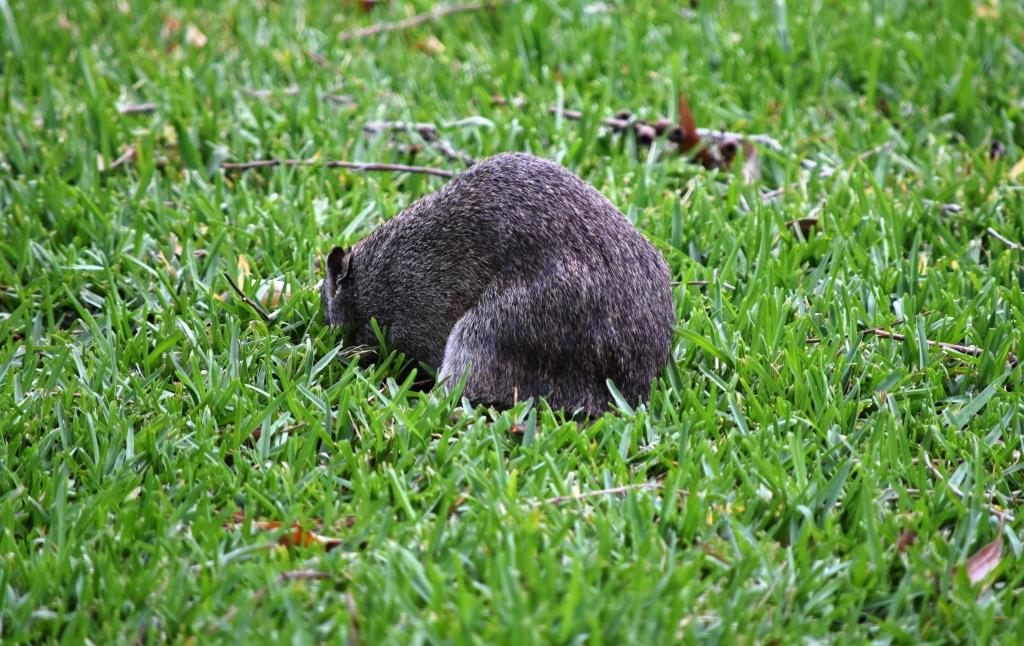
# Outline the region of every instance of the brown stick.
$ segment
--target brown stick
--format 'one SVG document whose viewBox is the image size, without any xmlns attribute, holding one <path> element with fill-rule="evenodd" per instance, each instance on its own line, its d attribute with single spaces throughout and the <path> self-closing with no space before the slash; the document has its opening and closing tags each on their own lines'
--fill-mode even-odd
<svg viewBox="0 0 1024 646">
<path fill-rule="evenodd" d="M 949 487 L 950 491 L 962 500 L 966 499 L 966 494 L 960 489 L 948 480 L 937 468 L 932 462 L 927 450 L 925 453 L 925 460 L 927 468 L 941 481 Z M 1012 522 L 1014 518 L 1013 512 L 1001 510 L 990 504 L 985 504 L 991 513 L 999 518 L 1001 523 L 1007 520 Z"/>
<path fill-rule="evenodd" d="M 121 105 L 118 109 L 118 113 L 126 115 L 137 114 L 145 114 L 153 112 L 157 110 L 157 104 L 152 102 L 146 102 L 142 103 Z"/>
<path fill-rule="evenodd" d="M 568 502 L 577 501 L 593 497 L 615 495 L 622 495 L 631 491 L 654 489 L 659 489 L 663 487 L 662 482 L 647 482 L 605 489 L 583 492 L 574 495 L 556 496 L 545 500 L 544 504 L 556 505 Z"/>
<path fill-rule="evenodd" d="M 112 162 L 108 168 L 109 172 L 115 170 L 121 166 L 135 159 L 136 155 L 136 150 L 134 146 L 128 146 L 122 154 Z"/>
<path fill-rule="evenodd" d="M 247 296 L 244 292 L 235 282 L 227 272 L 224 272 L 224 276 L 233 290 L 239 296 L 240 300 L 246 304 L 264 319 L 264 321 L 268 323 L 272 322 L 273 318 L 264 308 Z"/>
<path fill-rule="evenodd" d="M 988 351 L 973 345 L 969 345 L 971 346 L 936 341 L 925 339 L 926 344 L 932 347 L 938 347 L 945 350 L 953 351 L 971 356 L 979 357 Z M 905 335 L 888 331 L 881 328 L 875 328 L 864 331 L 868 334 L 881 338 L 886 338 L 898 341 L 902 341 L 906 340 Z M 1017 362 L 1017 357 L 1013 352 L 1009 352 L 1007 358 L 1007 362 L 1013 368 Z"/>
<path fill-rule="evenodd" d="M 418 133 L 427 143 L 434 145 L 446 158 L 455 161 L 460 161 L 469 166 L 476 162 L 472 157 L 465 153 L 456 149 L 440 136 L 440 132 L 437 126 L 431 123 L 420 123 L 397 121 L 372 121 L 364 124 L 363 131 L 370 134 L 399 131 Z"/>
<path fill-rule="evenodd" d="M 282 572 L 277 578 L 278 583 L 294 580 L 320 580 L 332 578 L 330 574 L 321 570 L 307 569 L 288 571 Z"/>
<path fill-rule="evenodd" d="M 322 166 L 328 168 L 345 168 L 360 171 L 377 171 L 404 172 L 426 174 L 446 178 L 454 177 L 455 172 L 439 168 L 403 165 L 399 164 L 357 162 L 341 160 L 329 160 L 325 161 L 286 159 L 268 159 L 266 160 L 257 160 L 239 163 L 223 163 L 220 167 L 226 171 L 244 171 L 261 168 L 269 168 L 279 166 Z"/>
<path fill-rule="evenodd" d="M 452 14 L 496 7 L 502 4 L 507 0 L 496 0 L 489 2 L 474 2 L 462 4 L 441 6 L 430 11 L 415 15 L 399 21 L 391 22 L 384 22 L 365 28 L 339 34 L 339 40 L 343 42 L 355 39 L 368 37 L 387 32 L 412 28 L 424 23 L 434 21 Z"/>
<path fill-rule="evenodd" d="M 1012 241 L 1000 234 L 994 228 L 990 227 L 986 230 L 989 235 L 1005 245 L 1009 248 L 1015 250 L 1019 250 L 1023 248 L 1021 244 Z"/>
<path fill-rule="evenodd" d="M 240 89 L 242 93 L 261 100 L 265 100 L 276 94 L 287 96 L 296 96 L 299 92 L 298 86 L 294 85 L 287 86 L 289 87 L 278 89 L 260 89 L 244 87 Z"/>
<path fill-rule="evenodd" d="M 330 61 L 324 57 L 317 53 L 307 49 L 308 50 L 304 50 L 305 55 L 310 58 L 313 62 L 322 67 L 330 67 Z"/>
<path fill-rule="evenodd" d="M 345 592 L 345 600 L 347 609 L 350 616 L 350 627 L 351 631 L 349 637 L 348 643 L 358 645 L 361 643 L 360 636 L 360 630 L 357 607 L 351 591 Z"/>
</svg>

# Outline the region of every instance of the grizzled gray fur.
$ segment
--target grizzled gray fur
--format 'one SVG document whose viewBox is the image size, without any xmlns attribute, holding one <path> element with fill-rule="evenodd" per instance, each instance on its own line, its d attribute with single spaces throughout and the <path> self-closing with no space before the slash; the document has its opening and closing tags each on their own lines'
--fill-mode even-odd
<svg viewBox="0 0 1024 646">
<path fill-rule="evenodd" d="M 434 193 L 420 199 L 349 250 L 335 248 L 329 255 L 321 293 L 327 323 L 349 328 L 358 343 L 375 344 L 369 320 L 375 317 L 392 347 L 438 370 L 438 380 L 453 386 L 468 368 L 465 395 L 474 403 L 504 407 L 529 397 L 545 397 L 551 407 L 597 415 L 606 410 L 610 396 L 606 383 L 609 378 L 630 402 L 646 401 L 652 382 L 668 361 L 675 317 L 668 267 L 659 253 L 604 196 L 560 165 L 526 154 L 500 154 L 473 165 Z"/>
</svg>

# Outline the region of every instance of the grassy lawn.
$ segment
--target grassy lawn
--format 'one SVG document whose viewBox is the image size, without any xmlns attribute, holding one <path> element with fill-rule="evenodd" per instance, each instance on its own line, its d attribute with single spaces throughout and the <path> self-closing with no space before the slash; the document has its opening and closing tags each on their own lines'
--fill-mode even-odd
<svg viewBox="0 0 1024 646">
<path fill-rule="evenodd" d="M 1024 632 L 1021 499 L 1024 493 L 1020 340 L 1024 322 L 1024 11 L 1018 2 L 667 2 L 518 2 L 369 36 L 344 33 L 428 10 L 427 2 L 282 1 L 0 0 L 0 642 L 179 641 L 547 643 L 794 642 L 835 638 L 853 642 L 1013 641 Z M 278 158 L 389 162 L 458 170 L 464 165 L 415 133 L 363 133 L 364 123 L 378 120 L 432 122 L 449 145 L 474 157 L 520 149 L 558 160 L 599 188 L 661 249 L 673 269 L 679 322 L 672 360 L 646 408 L 621 408 L 586 426 L 533 401 L 506 412 L 472 408 L 456 395 L 417 390 L 401 356 L 359 363 L 324 325 L 316 290 L 322 256 L 334 245 L 352 243 L 444 179 L 426 175 L 305 166 L 224 172 L 221 163 Z M 756 147 L 759 177 L 689 164 L 661 138 L 650 148 L 601 124 L 622 108 L 645 119 L 675 118 L 683 91 L 700 126 L 775 137 L 782 148 Z M 1002 554 L 988 574 L 965 566 L 994 540 Z M 269 321 L 233 293 L 226 273 L 271 315 Z M 549 115 L 551 105 L 583 112 L 580 121 Z M 977 346 L 966 354 L 927 341 Z"/>
</svg>

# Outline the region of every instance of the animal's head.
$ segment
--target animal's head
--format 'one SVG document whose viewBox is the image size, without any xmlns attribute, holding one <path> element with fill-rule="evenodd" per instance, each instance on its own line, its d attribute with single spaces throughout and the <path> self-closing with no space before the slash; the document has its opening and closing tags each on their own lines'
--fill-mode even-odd
<svg viewBox="0 0 1024 646">
<path fill-rule="evenodd" d="M 351 251 L 336 246 L 326 258 L 326 275 L 321 284 L 321 298 L 325 317 L 327 324 L 343 327 L 348 332 L 356 325 L 355 288 L 351 273 L 351 263 L 352 255 Z"/>
</svg>

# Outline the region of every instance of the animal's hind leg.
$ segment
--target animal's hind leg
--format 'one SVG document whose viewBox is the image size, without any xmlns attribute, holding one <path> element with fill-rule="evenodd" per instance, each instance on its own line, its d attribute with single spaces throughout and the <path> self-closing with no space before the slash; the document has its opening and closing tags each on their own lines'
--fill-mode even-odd
<svg viewBox="0 0 1024 646">
<path fill-rule="evenodd" d="M 466 384 L 463 393 L 472 403 L 506 408 L 527 397 L 520 392 L 521 385 L 536 380 L 536 376 L 528 375 L 524 366 L 501 356 L 497 339 L 498 332 L 492 324 L 494 318 L 478 305 L 464 314 L 456 323 L 448 337 L 438 378 L 445 388 L 452 389 L 467 371 Z"/>
<path fill-rule="evenodd" d="M 545 397 L 552 407 L 572 412 L 579 408 L 589 414 L 600 414 L 604 406 L 604 380 L 595 387 L 578 363 L 579 359 L 567 346 L 568 340 L 560 338 L 566 331 L 545 323 L 558 319 L 543 309 L 551 305 L 539 285 L 509 287 L 488 295 L 458 320 L 448 338 L 438 380 L 451 389 L 468 369 L 464 395 L 473 403 L 506 408 L 526 398 Z"/>
</svg>

